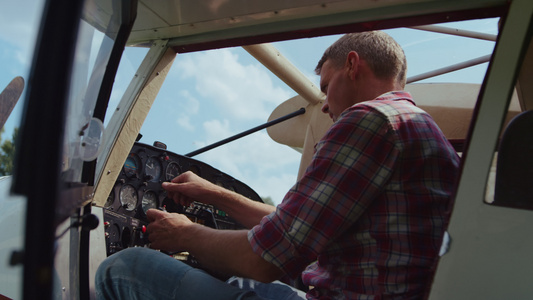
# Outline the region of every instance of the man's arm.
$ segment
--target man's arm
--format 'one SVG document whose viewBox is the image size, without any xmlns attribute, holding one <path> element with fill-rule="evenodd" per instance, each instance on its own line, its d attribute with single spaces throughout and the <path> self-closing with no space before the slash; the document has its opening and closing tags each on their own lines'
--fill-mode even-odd
<svg viewBox="0 0 533 300">
<path fill-rule="evenodd" d="M 191 222 L 185 215 L 167 213 L 162 211 L 152 209 L 147 212 L 148 219 L 152 222 L 148 225 L 148 232 L 152 248 L 170 251 L 189 251 L 205 268 L 225 274 L 249 278 L 264 282 L 270 282 L 282 277 L 282 271 L 253 252 L 247 237 L 247 230 L 217 230 Z"/>
<path fill-rule="evenodd" d="M 167 191 L 168 197 L 173 199 L 177 203 L 187 206 L 194 201 L 215 205 L 219 209 L 224 211 L 234 219 L 246 227 L 250 228 L 258 224 L 262 218 L 275 210 L 274 206 L 269 205 L 249 199 L 241 195 L 214 184 L 202 178 L 191 172 L 186 172 L 173 179 L 171 183 L 163 183 L 162 187 Z"/>
</svg>

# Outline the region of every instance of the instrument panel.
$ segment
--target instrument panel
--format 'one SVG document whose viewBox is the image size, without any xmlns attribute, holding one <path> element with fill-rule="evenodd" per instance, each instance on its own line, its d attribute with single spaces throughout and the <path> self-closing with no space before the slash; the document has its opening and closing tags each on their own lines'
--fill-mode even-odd
<svg viewBox="0 0 533 300">
<path fill-rule="evenodd" d="M 106 241 L 106 250 L 108 256 L 128 247 L 148 246 L 149 242 L 144 232 L 148 222 L 146 215 L 148 209 L 155 208 L 187 215 L 192 221 L 218 229 L 240 229 L 245 228 L 224 212 L 211 205 L 195 202 L 190 207 L 184 207 L 167 198 L 166 192 L 161 186 L 162 182 L 170 181 L 183 172 L 190 171 L 211 182 L 243 195 L 255 201 L 263 202 L 258 194 L 245 184 L 203 162 L 167 151 L 163 143 L 156 142 L 153 146 L 140 143 L 134 144 L 127 158 L 111 192 L 104 206 L 104 222 Z M 181 254 L 175 254 L 190 264 L 195 264 L 194 258 Z"/>
</svg>

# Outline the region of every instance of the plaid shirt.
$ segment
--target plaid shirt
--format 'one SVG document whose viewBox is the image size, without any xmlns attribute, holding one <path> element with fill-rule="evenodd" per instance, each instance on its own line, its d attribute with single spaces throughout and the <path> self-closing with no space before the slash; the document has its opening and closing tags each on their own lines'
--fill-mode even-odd
<svg viewBox="0 0 533 300">
<path fill-rule="evenodd" d="M 254 251 L 283 270 L 292 279 L 301 274 L 304 284 L 314 287 L 306 294 L 309 299 L 366 299 L 421 298 L 430 286 L 434 267 L 447 222 L 459 165 L 459 157 L 430 116 L 416 106 L 407 92 L 390 92 L 370 101 L 359 103 L 347 109 L 316 146 L 314 157 L 304 176 L 293 186 L 275 212 L 266 217 L 250 231 L 248 237 Z"/>
</svg>

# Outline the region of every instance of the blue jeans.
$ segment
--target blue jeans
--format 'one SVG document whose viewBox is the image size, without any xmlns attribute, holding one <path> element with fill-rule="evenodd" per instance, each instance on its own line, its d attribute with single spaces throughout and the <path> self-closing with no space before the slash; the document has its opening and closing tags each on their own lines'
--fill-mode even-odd
<svg viewBox="0 0 533 300">
<path fill-rule="evenodd" d="M 306 294 L 280 282 L 275 282 L 266 284 L 247 279 L 237 278 L 231 278 L 227 283 L 217 279 L 201 270 L 193 268 L 186 264 L 160 252 L 151 249 L 138 247 L 125 249 L 108 257 L 99 267 L 96 276 L 96 294 L 98 299 L 140 299 L 144 300 L 179 299 L 193 300 L 198 299 L 218 299 L 222 300 L 237 299 L 271 299 L 279 300 L 283 299 L 298 300 L 304 299 Z"/>
</svg>

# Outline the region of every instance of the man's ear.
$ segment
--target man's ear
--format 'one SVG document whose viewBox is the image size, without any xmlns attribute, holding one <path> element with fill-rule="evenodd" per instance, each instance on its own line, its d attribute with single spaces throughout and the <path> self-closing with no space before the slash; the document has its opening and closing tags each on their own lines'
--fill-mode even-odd
<svg viewBox="0 0 533 300">
<path fill-rule="evenodd" d="M 358 54 L 354 51 L 352 51 L 348 53 L 346 61 L 346 66 L 345 66 L 347 69 L 348 75 L 350 79 L 354 79 L 359 69 L 359 63 L 360 59 Z"/>
</svg>

